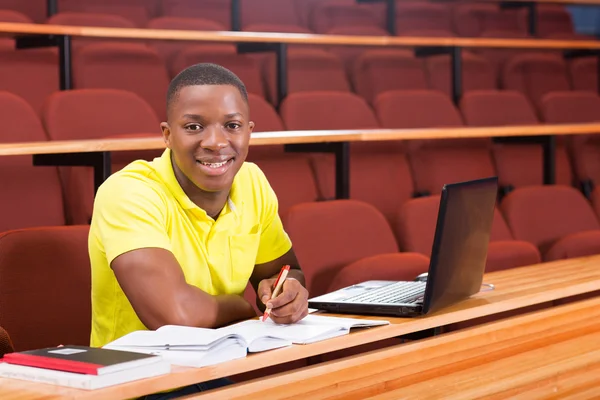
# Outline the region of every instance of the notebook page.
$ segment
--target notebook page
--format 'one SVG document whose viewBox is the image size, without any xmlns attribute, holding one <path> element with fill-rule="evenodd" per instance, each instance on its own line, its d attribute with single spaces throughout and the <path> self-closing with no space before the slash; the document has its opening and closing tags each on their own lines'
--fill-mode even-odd
<svg viewBox="0 0 600 400">
<path fill-rule="evenodd" d="M 209 350 L 205 351 L 200 351 L 195 348 L 191 350 L 183 350 L 183 348 L 177 348 L 177 350 L 171 350 L 143 347 L 120 347 L 116 348 L 108 345 L 104 348 L 111 348 L 119 350 L 124 350 L 149 354 L 160 355 L 166 361 L 171 364 L 175 365 L 193 367 L 201 367 L 246 357 L 247 353 L 246 343 L 242 340 L 233 338 L 229 338 L 222 341 Z"/>
<path fill-rule="evenodd" d="M 232 333 L 228 333 L 213 329 L 197 328 L 181 326 L 167 325 L 155 331 L 138 331 L 132 332 L 110 343 L 110 347 L 122 347 L 165 348 L 177 346 L 195 346 L 199 350 L 206 350 L 228 338 L 237 336 Z M 240 336 L 236 338 L 243 340 Z"/>
<path fill-rule="evenodd" d="M 282 339 L 297 344 L 303 344 L 311 342 L 317 338 L 326 338 L 339 335 L 340 326 L 328 325 L 323 324 L 319 325 L 303 324 L 298 323 L 294 324 L 276 324 L 270 318 L 264 322 L 258 320 L 249 320 L 227 327 L 231 330 L 243 336 L 249 343 L 266 337 Z"/>
<path fill-rule="evenodd" d="M 389 325 L 389 321 L 385 320 L 374 320 L 353 318 L 333 317 L 322 315 L 308 315 L 296 324 L 317 325 L 325 325 L 330 326 L 330 325 L 342 327 L 346 329 L 376 326 Z"/>
</svg>

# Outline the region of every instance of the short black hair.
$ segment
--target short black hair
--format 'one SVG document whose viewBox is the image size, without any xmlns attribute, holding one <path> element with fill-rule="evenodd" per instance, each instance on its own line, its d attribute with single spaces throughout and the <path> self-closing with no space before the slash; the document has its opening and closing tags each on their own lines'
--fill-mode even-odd
<svg viewBox="0 0 600 400">
<path fill-rule="evenodd" d="M 169 109 L 172 102 L 176 97 L 181 89 L 188 86 L 209 85 L 231 85 L 238 89 L 243 99 L 247 104 L 248 98 L 247 90 L 244 84 L 238 76 L 228 69 L 219 65 L 211 63 L 201 63 L 190 66 L 179 73 L 170 83 L 167 93 L 167 110 Z"/>
</svg>

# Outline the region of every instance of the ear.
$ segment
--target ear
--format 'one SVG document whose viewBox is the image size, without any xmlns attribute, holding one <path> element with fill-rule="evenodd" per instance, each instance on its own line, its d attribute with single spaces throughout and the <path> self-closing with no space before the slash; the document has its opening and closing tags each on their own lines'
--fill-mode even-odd
<svg viewBox="0 0 600 400">
<path fill-rule="evenodd" d="M 170 148 L 171 146 L 171 135 L 170 128 L 167 122 L 162 122 L 160 125 L 164 142 L 165 142 L 167 147 Z"/>
<path fill-rule="evenodd" d="M 248 125 L 249 125 L 249 131 L 250 135 L 252 133 L 255 126 L 255 123 L 252 121 L 250 121 Z"/>
</svg>

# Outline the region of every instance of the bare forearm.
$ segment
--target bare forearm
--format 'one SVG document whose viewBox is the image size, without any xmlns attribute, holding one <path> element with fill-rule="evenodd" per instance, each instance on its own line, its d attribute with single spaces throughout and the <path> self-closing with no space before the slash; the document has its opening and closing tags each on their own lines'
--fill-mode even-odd
<svg viewBox="0 0 600 400">
<path fill-rule="evenodd" d="M 189 286 L 184 290 L 180 290 L 176 296 L 172 300 L 170 311 L 165 312 L 165 308 L 153 315 L 149 316 L 152 321 L 148 328 L 155 329 L 161 326 L 169 324 L 208 328 L 216 328 L 237 321 L 249 318 L 255 317 L 256 313 L 251 305 L 242 296 L 234 295 L 221 295 L 213 296 L 208 294 L 193 286 Z"/>
</svg>

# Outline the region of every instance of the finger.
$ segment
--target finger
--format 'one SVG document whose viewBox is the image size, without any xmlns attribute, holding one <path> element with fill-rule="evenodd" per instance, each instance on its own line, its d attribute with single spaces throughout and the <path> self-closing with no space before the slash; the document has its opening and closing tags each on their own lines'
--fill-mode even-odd
<svg viewBox="0 0 600 400">
<path fill-rule="evenodd" d="M 292 315 L 285 316 L 281 317 L 276 316 L 272 314 L 270 316 L 273 321 L 278 324 L 290 324 L 295 323 L 301 320 L 308 315 L 308 307 L 304 308 L 300 308 L 298 312 Z"/>
<path fill-rule="evenodd" d="M 289 303 L 293 302 L 296 297 L 298 293 L 292 290 L 285 290 L 276 297 L 271 299 L 267 303 L 267 308 L 277 309 L 282 307 Z"/>
<path fill-rule="evenodd" d="M 272 287 L 273 279 L 265 279 L 260 282 L 258 288 L 257 294 L 263 304 L 266 304 L 270 299 L 272 295 Z"/>
<path fill-rule="evenodd" d="M 298 297 L 297 295 L 292 301 L 280 307 L 274 308 L 271 310 L 271 314 L 275 315 L 277 317 L 282 317 L 291 316 L 295 314 L 302 309 L 302 305 L 301 301 L 297 301 Z"/>
</svg>

